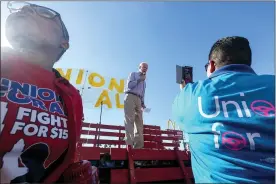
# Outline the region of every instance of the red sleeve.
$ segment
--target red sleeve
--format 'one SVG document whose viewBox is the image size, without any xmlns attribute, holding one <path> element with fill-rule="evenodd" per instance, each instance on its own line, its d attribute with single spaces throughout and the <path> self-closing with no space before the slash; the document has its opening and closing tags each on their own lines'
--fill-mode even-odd
<svg viewBox="0 0 276 184">
<path fill-rule="evenodd" d="M 82 130 L 83 116 L 84 118 L 83 108 L 82 99 L 79 93 L 78 92 L 77 98 L 78 98 L 76 106 L 77 106 L 76 108 L 77 124 L 78 129 L 77 129 L 78 131 L 77 132 L 79 140 L 80 140 L 81 130 Z"/>
<path fill-rule="evenodd" d="M 76 88 L 70 84 L 72 87 L 72 91 L 74 91 L 74 101 L 73 99 L 74 107 L 73 105 L 74 109 L 75 117 L 76 118 L 75 120 L 76 126 L 75 124 L 76 132 L 76 143 L 77 148 L 75 158 L 75 162 L 79 161 L 78 158 L 79 150 L 78 150 L 82 145 L 80 137 L 81 135 L 83 119 L 84 116 L 83 109 L 82 99 L 81 96 Z"/>
</svg>

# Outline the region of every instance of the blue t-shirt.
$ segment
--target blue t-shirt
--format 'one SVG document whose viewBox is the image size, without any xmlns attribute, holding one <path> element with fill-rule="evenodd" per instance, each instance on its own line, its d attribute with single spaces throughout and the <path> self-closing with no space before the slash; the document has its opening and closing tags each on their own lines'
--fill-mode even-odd
<svg viewBox="0 0 276 184">
<path fill-rule="evenodd" d="M 275 75 L 257 75 L 249 66 L 236 64 L 223 67 L 213 73 L 209 79 L 186 85 L 176 98 L 173 105 L 173 115 L 175 120 L 184 131 L 188 133 L 189 137 L 189 141 L 192 158 L 192 168 L 196 183 L 274 183 L 275 179 Z"/>
</svg>

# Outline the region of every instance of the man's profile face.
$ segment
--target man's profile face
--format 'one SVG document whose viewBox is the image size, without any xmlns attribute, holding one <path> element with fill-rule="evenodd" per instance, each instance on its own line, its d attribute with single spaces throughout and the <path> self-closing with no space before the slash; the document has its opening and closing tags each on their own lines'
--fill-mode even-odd
<svg viewBox="0 0 276 184">
<path fill-rule="evenodd" d="M 210 60 L 207 65 L 205 65 L 206 70 L 207 74 L 208 79 L 215 70 L 216 70 L 215 63 L 214 61 Z"/>
<path fill-rule="evenodd" d="M 139 70 L 143 73 L 146 73 L 148 69 L 148 65 L 146 63 L 142 63 L 139 68 L 141 69 Z"/>
<path fill-rule="evenodd" d="M 16 45 L 16 40 L 22 39 L 29 40 L 29 43 L 35 43 L 41 45 L 51 45 L 58 48 L 63 40 L 63 35 L 62 28 L 60 20 L 57 16 L 52 19 L 46 18 L 38 15 L 34 9 L 28 5 L 25 5 L 20 11 L 10 14 L 6 22 L 6 32 L 8 40 L 14 40 Z M 9 42 L 12 44 L 14 41 Z"/>
</svg>

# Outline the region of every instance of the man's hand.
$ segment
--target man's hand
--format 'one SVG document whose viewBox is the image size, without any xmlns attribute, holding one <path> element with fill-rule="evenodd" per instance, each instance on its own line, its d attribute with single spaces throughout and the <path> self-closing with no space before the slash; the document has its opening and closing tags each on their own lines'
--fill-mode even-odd
<svg viewBox="0 0 276 184">
<path fill-rule="evenodd" d="M 145 80 L 146 79 L 146 75 L 142 74 L 140 74 L 140 79 L 139 77 L 138 82 L 141 82 Z"/>
<path fill-rule="evenodd" d="M 147 107 L 143 104 L 142 103 L 142 108 L 145 109 Z"/>
<path fill-rule="evenodd" d="M 180 84 L 180 89 L 182 90 L 186 85 L 186 83 L 184 79 L 182 84 Z"/>
</svg>

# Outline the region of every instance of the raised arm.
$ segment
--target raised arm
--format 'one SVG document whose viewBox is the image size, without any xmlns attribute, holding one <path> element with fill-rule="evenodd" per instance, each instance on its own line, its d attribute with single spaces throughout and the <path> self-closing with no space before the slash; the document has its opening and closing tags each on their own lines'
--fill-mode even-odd
<svg viewBox="0 0 276 184">
<path fill-rule="evenodd" d="M 135 72 L 134 72 L 130 73 L 130 74 L 127 81 L 127 86 L 129 89 L 133 89 L 136 85 L 137 87 L 138 82 L 139 84 L 139 78 L 137 81 L 135 78 Z"/>
</svg>

